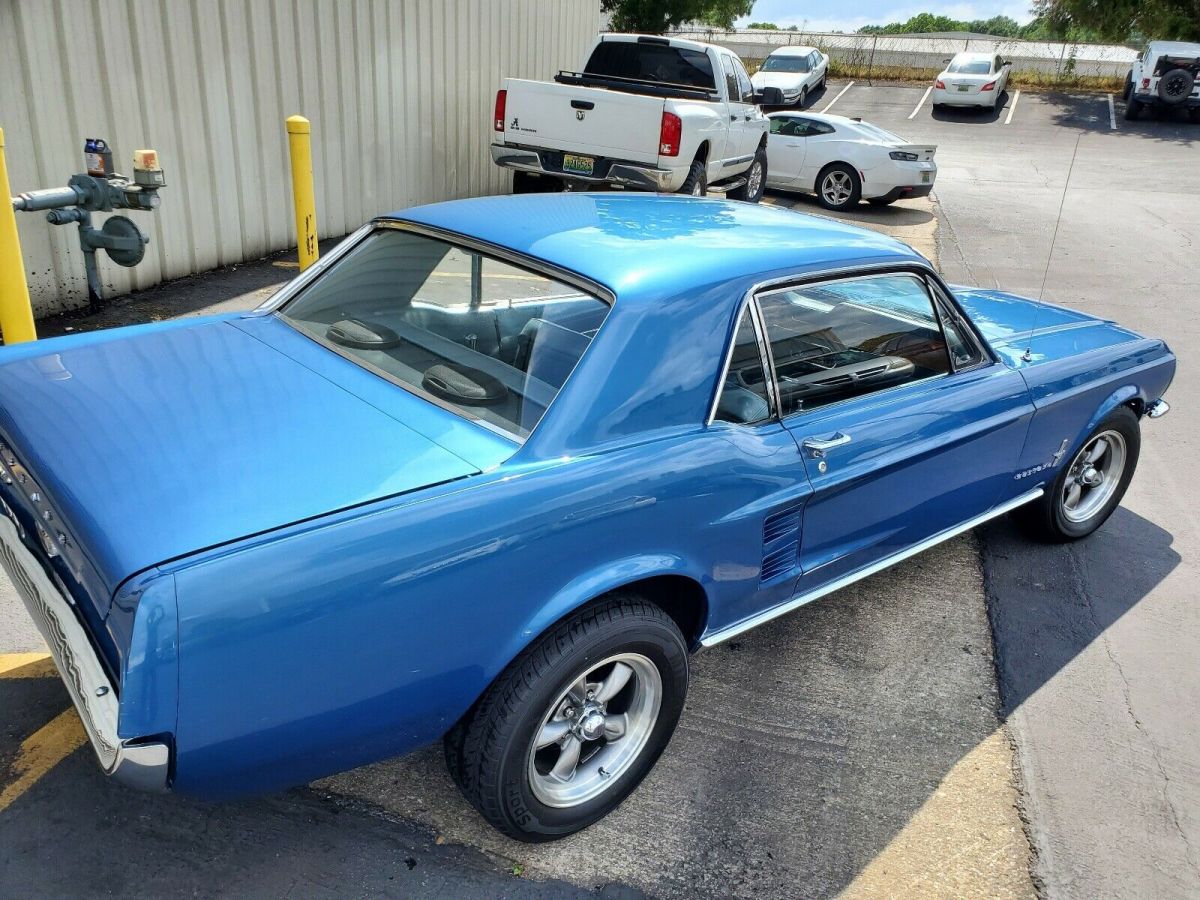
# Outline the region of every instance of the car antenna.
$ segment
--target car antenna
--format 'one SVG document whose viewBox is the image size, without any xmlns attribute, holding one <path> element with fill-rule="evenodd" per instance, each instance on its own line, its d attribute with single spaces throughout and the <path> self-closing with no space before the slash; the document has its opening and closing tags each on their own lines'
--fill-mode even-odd
<svg viewBox="0 0 1200 900">
<path fill-rule="evenodd" d="M 1042 302 L 1045 288 L 1056 245 L 1057 237 L 1064 209 L 1066 197 L 1077 156 L 1079 144 L 1083 136 L 1081 132 L 1077 137 L 1066 179 L 1060 199 L 1060 203 L 1049 250 L 1037 299 Z M 1026 348 L 1021 358 L 1023 362 L 1028 363 L 1032 361 L 1032 344 L 1040 311 L 1040 305 L 1036 308 L 1031 326 Z"/>
</svg>

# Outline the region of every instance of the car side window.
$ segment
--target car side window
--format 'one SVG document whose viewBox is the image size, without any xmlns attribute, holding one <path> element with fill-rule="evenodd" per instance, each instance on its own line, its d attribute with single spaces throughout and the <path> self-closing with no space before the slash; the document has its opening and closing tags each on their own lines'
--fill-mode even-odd
<svg viewBox="0 0 1200 900">
<path fill-rule="evenodd" d="M 770 118 L 770 133 L 784 136 L 801 137 L 806 134 L 806 129 L 801 125 L 801 121 L 794 117 L 778 116 L 774 116 Z"/>
<path fill-rule="evenodd" d="M 749 76 L 739 58 L 733 56 L 731 59 L 733 64 L 740 94 L 741 101 L 745 103 L 753 104 L 754 100 L 754 89 Z"/>
<path fill-rule="evenodd" d="M 835 128 L 827 123 L 805 118 L 798 118 L 797 121 L 802 126 L 801 131 L 804 137 L 811 136 L 834 133 Z"/>
<path fill-rule="evenodd" d="M 997 55 L 993 60 L 993 73 L 999 73 L 1002 67 L 1001 58 Z"/>
<path fill-rule="evenodd" d="M 891 274 L 825 282 L 774 291 L 758 297 L 773 358 L 781 412 L 784 416 L 951 372 L 950 358 L 939 315 L 922 279 L 912 274 Z"/>
<path fill-rule="evenodd" d="M 715 420 L 744 424 L 750 424 L 770 418 L 772 410 L 758 336 L 751 311 L 748 305 L 743 311 L 735 336 L 728 367 L 714 416 Z"/>
<path fill-rule="evenodd" d="M 727 55 L 722 55 L 721 58 L 726 84 L 728 98 L 729 102 L 740 102 L 740 90 L 738 84 L 737 76 L 734 70 L 731 57 Z"/>
</svg>

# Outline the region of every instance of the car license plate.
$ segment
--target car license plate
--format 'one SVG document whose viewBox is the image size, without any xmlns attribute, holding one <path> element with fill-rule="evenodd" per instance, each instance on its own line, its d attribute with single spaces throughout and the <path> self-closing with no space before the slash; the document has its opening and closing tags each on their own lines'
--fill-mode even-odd
<svg viewBox="0 0 1200 900">
<path fill-rule="evenodd" d="M 969 89 L 969 85 L 965 84 L 958 84 L 957 88 L 959 92 L 967 92 Z"/>
<path fill-rule="evenodd" d="M 930 173 L 926 171 L 921 173 L 921 177 L 922 183 L 930 183 Z"/>
<path fill-rule="evenodd" d="M 593 174 L 594 164 L 594 160 L 590 157 L 572 154 L 564 154 L 562 168 L 564 172 L 568 172 L 579 174 L 589 175 Z"/>
</svg>

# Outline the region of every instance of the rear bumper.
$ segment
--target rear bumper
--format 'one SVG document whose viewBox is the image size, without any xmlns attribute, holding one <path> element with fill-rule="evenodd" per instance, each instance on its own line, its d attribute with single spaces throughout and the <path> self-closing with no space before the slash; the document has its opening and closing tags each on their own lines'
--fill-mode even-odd
<svg viewBox="0 0 1200 900">
<path fill-rule="evenodd" d="M 877 197 L 872 197 L 869 199 L 880 199 L 890 202 L 900 199 L 905 199 L 929 196 L 933 188 L 933 184 L 920 184 L 922 185 L 901 186 L 897 186 L 890 191 Z"/>
<path fill-rule="evenodd" d="M 596 174 L 589 176 L 563 172 L 561 165 L 561 152 L 514 146 L 505 144 L 491 144 L 492 161 L 502 167 L 558 177 L 567 180 L 593 184 L 615 184 L 650 191 L 673 192 L 679 189 L 687 175 L 687 167 L 680 170 L 661 169 L 653 166 L 595 156 Z"/>
<path fill-rule="evenodd" d="M 1200 108 L 1200 96 L 1192 96 L 1180 103 L 1174 104 L 1165 103 L 1157 94 L 1152 94 L 1134 93 L 1132 98 L 1143 105 L 1152 106 L 1160 106 L 1166 108 L 1188 109 L 1193 108 Z"/>
<path fill-rule="evenodd" d="M 24 542 L 21 527 L 5 503 L 0 518 L 0 560 L 47 645 L 79 715 L 103 771 L 118 781 L 138 790 L 163 791 L 169 785 L 170 747 L 161 741 L 121 740 L 118 736 L 119 699 L 105 669 L 65 596 Z"/>
<path fill-rule="evenodd" d="M 999 92 L 995 91 L 968 93 L 946 90 L 935 89 L 932 91 L 931 98 L 933 104 L 941 106 L 963 106 L 986 107 L 994 106 L 998 101 Z"/>
</svg>

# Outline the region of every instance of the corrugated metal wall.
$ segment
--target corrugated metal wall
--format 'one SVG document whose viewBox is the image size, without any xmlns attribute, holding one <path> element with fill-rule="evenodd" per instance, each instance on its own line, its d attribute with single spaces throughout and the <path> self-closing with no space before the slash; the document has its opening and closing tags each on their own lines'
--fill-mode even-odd
<svg viewBox="0 0 1200 900">
<path fill-rule="evenodd" d="M 549 78 L 559 69 L 576 67 L 598 31 L 598 0 L 0 0 L 0 127 L 4 127 L 13 192 L 65 184 L 68 175 L 81 170 L 84 137 L 104 137 L 115 151 L 118 171 L 127 171 L 134 149 L 157 148 L 169 183 L 157 213 L 129 213 L 152 237 L 144 262 L 135 269 L 122 269 L 99 254 L 106 294 L 113 295 L 295 245 L 284 118 L 297 112 L 311 119 L 320 237 L 344 235 L 375 214 L 420 203 L 501 191 L 508 181 L 487 155 L 494 93 L 504 77 Z M 34 309 L 41 315 L 86 304 L 86 286 L 75 226 L 50 226 L 40 213 L 17 213 Z"/>
</svg>

